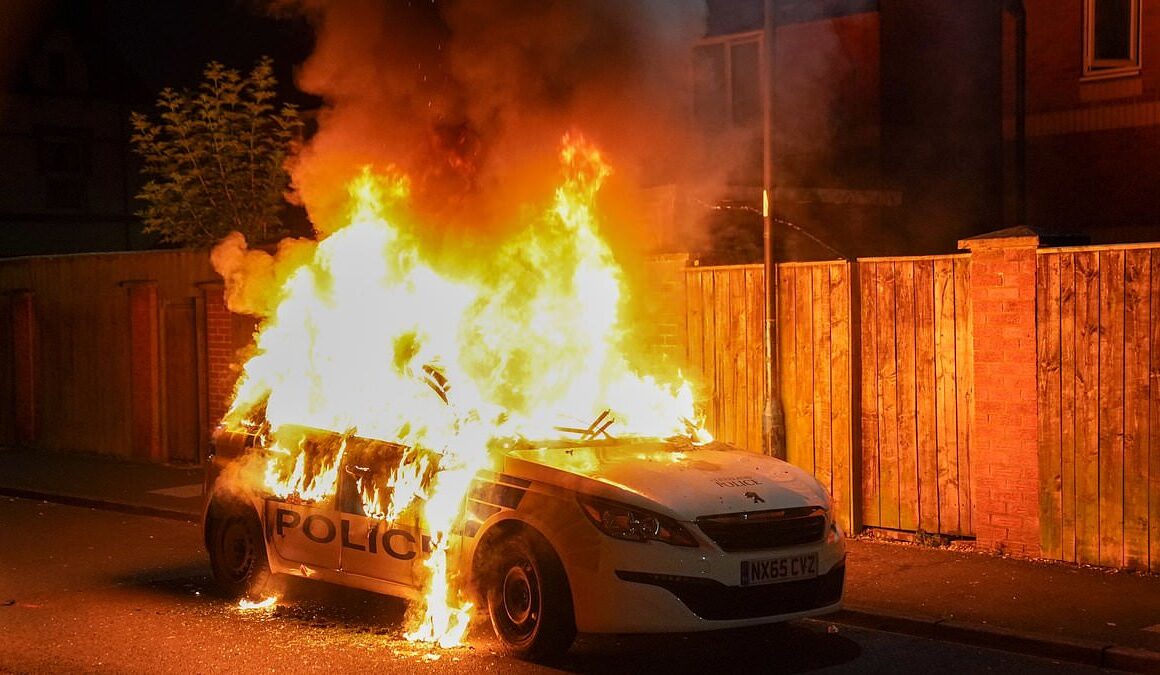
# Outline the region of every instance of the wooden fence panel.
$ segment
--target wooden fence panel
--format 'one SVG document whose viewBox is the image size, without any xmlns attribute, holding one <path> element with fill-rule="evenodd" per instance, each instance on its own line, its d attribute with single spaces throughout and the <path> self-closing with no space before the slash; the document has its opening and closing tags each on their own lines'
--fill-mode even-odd
<svg viewBox="0 0 1160 675">
<path fill-rule="evenodd" d="M 860 496 L 854 481 L 856 454 L 852 446 L 857 436 L 853 427 L 852 370 L 851 268 L 846 262 L 779 265 L 779 382 L 786 427 L 788 461 L 812 472 L 833 494 L 838 521 L 847 530 L 855 528 L 853 501 Z M 689 268 L 686 272 L 686 304 L 687 364 L 707 389 L 707 423 L 719 439 L 755 450 L 763 448 L 765 376 L 764 275 L 761 266 Z"/>
<path fill-rule="evenodd" d="M 971 344 L 972 317 L 969 300 L 969 256 L 958 255 L 917 258 L 866 259 L 860 261 L 862 329 L 862 426 L 864 523 L 869 526 L 971 537 L 970 449 L 973 414 L 973 350 Z"/>
<path fill-rule="evenodd" d="M 1049 557 L 1090 564 L 1160 571 L 1160 503 L 1160 398 L 1160 283 L 1160 246 L 1123 246 L 1039 251 L 1037 295 L 1038 405 L 1039 426 L 1041 550 Z"/>
<path fill-rule="evenodd" d="M 129 456 L 131 407 L 129 378 L 132 362 L 129 334 L 129 307 L 125 282 L 155 280 L 161 301 L 187 301 L 200 293 L 196 283 L 218 279 L 209 262 L 208 252 L 187 250 L 20 258 L 0 261 L 0 292 L 27 288 L 35 293 L 39 366 L 35 403 L 39 425 L 34 446 L 39 449 L 86 452 Z M 11 406 L 10 393 L 1 392 L 0 405 Z"/>
<path fill-rule="evenodd" d="M 692 267 L 685 271 L 685 314 L 687 338 L 686 361 L 692 375 L 702 384 L 707 426 L 718 439 L 755 451 L 762 451 L 762 420 L 765 386 L 764 313 L 764 284 L 761 266 L 731 266 L 727 267 Z"/>
<path fill-rule="evenodd" d="M 785 413 L 788 461 L 811 471 L 832 494 L 838 522 L 849 531 L 855 527 L 855 500 L 860 498 L 858 487 L 854 484 L 857 456 L 854 445 L 857 437 L 853 428 L 852 370 L 853 328 L 851 309 L 852 267 L 845 262 L 787 263 L 778 266 L 778 311 L 781 396 Z"/>
</svg>

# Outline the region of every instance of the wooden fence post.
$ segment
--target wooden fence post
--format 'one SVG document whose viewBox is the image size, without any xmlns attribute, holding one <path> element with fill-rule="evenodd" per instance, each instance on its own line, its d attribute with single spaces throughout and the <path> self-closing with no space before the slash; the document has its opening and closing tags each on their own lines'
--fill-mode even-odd
<svg viewBox="0 0 1160 675">
<path fill-rule="evenodd" d="M 129 302 L 131 415 L 130 424 L 131 456 L 139 460 L 164 461 L 161 437 L 160 338 L 160 320 L 157 281 L 126 281 L 121 284 L 127 289 Z"/>
<path fill-rule="evenodd" d="M 1022 556 L 1036 557 L 1040 554 L 1036 323 L 1036 252 L 1039 237 L 1027 228 L 1012 228 L 960 241 L 958 246 L 971 252 L 970 289 L 973 317 L 975 436 L 971 444 L 971 489 L 973 497 L 973 521 L 978 543 L 983 549 L 1000 550 Z"/>
</svg>

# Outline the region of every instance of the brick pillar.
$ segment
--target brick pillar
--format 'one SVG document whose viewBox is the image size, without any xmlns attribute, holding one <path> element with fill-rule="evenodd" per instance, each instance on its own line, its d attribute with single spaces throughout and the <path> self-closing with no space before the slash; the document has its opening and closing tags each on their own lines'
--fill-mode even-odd
<svg viewBox="0 0 1160 675">
<path fill-rule="evenodd" d="M 650 332 L 648 336 L 649 358 L 655 360 L 655 367 L 663 371 L 674 366 L 687 369 L 685 275 L 688 262 L 688 254 L 669 254 L 651 257 L 648 261 L 648 314 L 642 321 Z"/>
<path fill-rule="evenodd" d="M 233 318 L 226 305 L 223 284 L 219 282 L 206 282 L 198 285 L 202 292 L 205 315 L 206 365 L 207 371 L 206 375 L 208 402 L 208 420 L 212 431 L 224 415 L 233 393 L 233 388 L 237 375 L 233 367 L 234 363 L 235 350 L 232 332 Z"/>
<path fill-rule="evenodd" d="M 38 368 L 38 338 L 35 305 L 35 293 L 29 290 L 16 290 L 9 294 L 13 364 L 13 410 L 14 440 L 18 446 L 32 446 L 37 437 L 36 401 Z"/>
<path fill-rule="evenodd" d="M 159 462 L 164 460 L 161 438 L 160 345 L 160 320 L 157 283 L 153 281 L 131 281 L 121 283 L 127 289 L 129 305 L 130 355 L 130 429 L 131 457 Z"/>
<path fill-rule="evenodd" d="M 1039 489 L 1036 398 L 1037 370 L 1035 307 L 1037 235 L 1025 228 L 1013 228 L 958 242 L 960 247 L 971 250 L 970 289 L 973 317 L 975 420 L 971 451 L 971 486 L 973 498 L 973 520 L 978 544 L 985 549 L 998 550 L 1022 556 L 1039 556 L 1040 548 L 1038 493 Z"/>
</svg>

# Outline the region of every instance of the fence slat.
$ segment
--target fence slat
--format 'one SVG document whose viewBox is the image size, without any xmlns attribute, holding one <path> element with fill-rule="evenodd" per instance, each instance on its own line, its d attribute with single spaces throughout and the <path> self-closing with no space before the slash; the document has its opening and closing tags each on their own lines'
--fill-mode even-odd
<svg viewBox="0 0 1160 675">
<path fill-rule="evenodd" d="M 1062 254 L 1060 260 L 1060 341 L 1061 403 L 1060 407 L 1061 471 L 1060 499 L 1061 503 L 1061 552 L 1063 560 L 1073 562 L 1077 561 L 1076 532 L 1076 474 L 1075 463 L 1077 448 L 1076 406 L 1077 402 L 1077 306 L 1075 258 L 1074 254 Z"/>
<path fill-rule="evenodd" d="M 693 373 L 704 373 L 703 331 L 704 317 L 702 283 L 703 273 L 690 271 L 685 273 L 686 323 L 687 336 L 686 351 L 686 361 Z M 708 401 L 710 392 L 697 391 L 699 400 Z M 705 414 L 709 415 L 709 410 L 705 409 Z"/>
<path fill-rule="evenodd" d="M 875 291 L 878 314 L 877 338 L 879 391 L 879 416 L 880 460 L 879 464 L 881 497 L 880 506 L 880 518 L 882 527 L 899 528 L 898 432 L 897 365 L 895 342 L 896 311 L 895 304 L 895 263 L 888 262 L 880 265 Z"/>
<path fill-rule="evenodd" d="M 959 518 L 960 513 L 957 444 L 957 398 L 955 388 L 955 345 L 954 272 L 952 260 L 935 260 L 934 265 L 935 303 L 935 359 L 936 435 L 938 488 L 940 504 L 939 533 L 959 533 L 961 525 Z"/>
<path fill-rule="evenodd" d="M 815 469 L 815 444 L 813 424 L 813 399 L 814 383 L 813 374 L 814 342 L 812 316 L 811 280 L 812 274 L 810 268 L 797 268 L 794 274 L 795 324 L 796 378 L 794 384 L 794 404 L 791 411 L 797 436 L 793 444 L 796 454 L 796 460 L 791 460 L 796 465 L 814 474 Z"/>
<path fill-rule="evenodd" d="M 1100 251 L 1099 397 L 1099 434 L 1100 564 L 1115 567 L 1123 564 L 1123 450 L 1124 408 L 1123 386 L 1124 368 L 1124 252 L 1120 250 Z"/>
<path fill-rule="evenodd" d="M 953 258 L 955 282 L 955 379 L 957 422 L 957 466 L 960 515 L 959 519 L 960 527 L 959 534 L 969 536 L 974 534 L 972 523 L 971 464 L 970 460 L 972 431 L 974 422 L 974 375 L 973 322 L 972 302 L 969 295 L 970 283 L 969 259 Z"/>
<path fill-rule="evenodd" d="M 1076 253 L 1076 416 L 1076 562 L 1095 564 L 1099 562 L 1099 347 L 1099 264 L 1098 253 Z"/>
<path fill-rule="evenodd" d="M 812 406 L 815 471 L 815 477 L 833 494 L 833 474 L 831 425 L 832 407 L 832 383 L 833 355 L 830 328 L 830 316 L 831 310 L 829 272 L 825 266 L 817 266 L 810 270 L 812 306 L 812 328 L 814 355 L 812 371 L 813 379 L 813 395 Z"/>
<path fill-rule="evenodd" d="M 1061 498 L 1060 378 L 1059 289 L 1059 255 L 1039 255 L 1037 261 L 1037 359 L 1038 452 L 1040 479 L 1040 538 L 1042 555 L 1058 560 L 1062 555 L 1061 530 L 1062 525 Z"/>
<path fill-rule="evenodd" d="M 798 366 L 799 355 L 796 348 L 796 333 L 794 327 L 796 304 L 796 285 L 794 281 L 795 268 L 779 266 L 777 271 L 779 292 L 778 301 L 778 352 L 780 356 L 779 382 L 786 435 L 786 455 L 788 461 L 794 462 L 797 457 L 794 442 L 799 435 L 796 429 L 796 416 L 793 411 L 796 379 L 800 376 Z"/>
<path fill-rule="evenodd" d="M 926 532 L 939 532 L 939 491 L 936 431 L 935 317 L 934 310 L 935 305 L 934 264 L 931 260 L 917 262 L 914 268 L 915 300 L 915 355 L 917 464 L 919 495 L 919 527 Z"/>
<path fill-rule="evenodd" d="M 716 323 L 715 315 L 718 311 L 715 304 L 715 280 L 712 271 L 703 275 L 701 279 L 702 306 L 704 310 L 704 315 L 702 339 L 704 358 L 702 365 L 703 382 L 709 388 L 707 402 L 707 422 L 712 430 L 720 428 L 721 418 L 720 390 L 717 378 L 717 347 L 715 327 Z"/>
<path fill-rule="evenodd" d="M 852 375 L 851 352 L 851 312 L 850 308 L 851 288 L 850 282 L 851 266 L 844 264 L 831 266 L 828 272 L 831 303 L 830 328 L 832 343 L 832 415 L 833 495 L 835 502 L 835 511 L 844 532 L 851 532 L 853 525 L 853 498 L 854 493 L 852 468 L 853 448 L 853 430 L 851 426 L 851 379 Z"/>
<path fill-rule="evenodd" d="M 862 301 L 861 344 L 863 374 L 861 378 L 862 390 L 860 421 L 862 432 L 862 496 L 863 524 L 870 527 L 881 526 L 880 509 L 879 464 L 878 393 L 876 334 L 878 324 L 876 295 L 875 290 L 878 264 L 873 263 L 858 263 Z"/>
<path fill-rule="evenodd" d="M 731 306 L 731 282 L 732 276 L 729 271 L 714 271 L 714 285 L 718 306 L 715 318 L 715 330 L 718 350 L 722 358 L 717 367 L 717 375 L 719 410 L 718 425 L 724 440 L 732 443 L 737 441 L 737 432 L 734 379 L 738 346 L 733 332 L 734 320 L 734 312 Z"/>
<path fill-rule="evenodd" d="M 745 274 L 745 296 L 747 307 L 747 333 L 752 346 L 749 352 L 751 356 L 747 375 L 748 387 L 750 394 L 748 407 L 748 434 L 746 440 L 746 449 L 757 452 L 764 452 L 762 431 L 763 413 L 766 398 L 765 379 L 765 359 L 764 336 L 765 297 L 763 281 L 764 276 L 761 270 L 746 269 Z"/>
<path fill-rule="evenodd" d="M 916 415 L 917 411 L 917 388 L 915 380 L 915 289 L 914 264 L 907 261 L 895 262 L 897 272 L 895 292 L 896 316 L 897 379 L 898 405 L 897 411 L 898 429 L 899 528 L 907 530 L 916 530 L 918 526 L 918 459 Z"/>
<path fill-rule="evenodd" d="M 1149 486 L 1150 502 L 1149 508 L 1150 540 L 1149 565 L 1152 572 L 1160 572 L 1160 496 L 1160 454 L 1160 251 L 1154 249 L 1151 253 L 1151 280 L 1149 305 L 1150 309 L 1151 342 L 1149 406 L 1150 410 Z"/>
<path fill-rule="evenodd" d="M 1150 434 L 1149 429 L 1149 365 L 1151 357 L 1149 326 L 1150 300 L 1150 251 L 1145 249 L 1125 250 L 1124 266 L 1125 357 L 1124 368 L 1124 503 L 1124 565 L 1141 570 L 1148 570 L 1149 544 L 1149 495 L 1148 491 Z"/>
</svg>

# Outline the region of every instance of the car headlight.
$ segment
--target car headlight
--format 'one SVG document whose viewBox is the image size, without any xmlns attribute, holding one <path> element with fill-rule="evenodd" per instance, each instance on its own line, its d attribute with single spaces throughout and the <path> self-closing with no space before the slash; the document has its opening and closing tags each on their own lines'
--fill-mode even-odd
<svg viewBox="0 0 1160 675">
<path fill-rule="evenodd" d="M 611 501 L 583 495 L 577 495 L 578 502 L 589 519 L 604 534 L 618 539 L 641 542 L 658 541 L 677 546 L 697 547 L 698 543 L 686 529 L 673 519 L 647 510 Z"/>
</svg>

